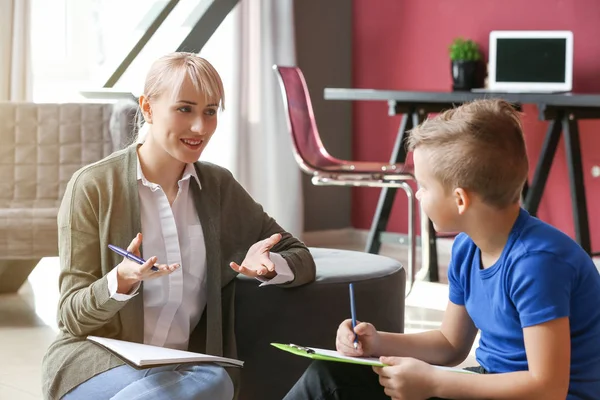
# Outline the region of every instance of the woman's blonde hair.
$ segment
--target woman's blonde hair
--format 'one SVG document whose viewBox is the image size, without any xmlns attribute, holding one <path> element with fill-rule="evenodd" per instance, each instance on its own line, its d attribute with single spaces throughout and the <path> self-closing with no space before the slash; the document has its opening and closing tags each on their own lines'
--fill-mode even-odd
<svg viewBox="0 0 600 400">
<path fill-rule="evenodd" d="M 146 77 L 143 94 L 149 100 L 157 98 L 168 92 L 173 100 L 179 96 L 181 88 L 186 77 L 190 79 L 196 91 L 204 94 L 206 102 L 217 103 L 221 110 L 225 110 L 225 95 L 222 80 L 215 68 L 205 59 L 193 53 L 185 52 L 174 52 L 165 55 L 156 60 L 151 66 Z M 143 140 L 148 129 L 148 125 L 141 122 L 138 136 L 138 142 Z M 138 120 L 142 120 L 141 115 L 138 115 Z"/>
<path fill-rule="evenodd" d="M 148 71 L 144 87 L 144 95 L 150 99 L 155 98 L 166 92 L 170 92 L 174 99 L 179 95 L 179 91 L 186 77 L 189 78 L 197 91 L 205 94 L 207 101 L 218 103 L 222 111 L 225 107 L 225 98 L 223 86 L 220 76 L 213 66 L 205 59 L 193 53 L 183 52 L 175 52 L 163 56 L 154 62 Z"/>
</svg>

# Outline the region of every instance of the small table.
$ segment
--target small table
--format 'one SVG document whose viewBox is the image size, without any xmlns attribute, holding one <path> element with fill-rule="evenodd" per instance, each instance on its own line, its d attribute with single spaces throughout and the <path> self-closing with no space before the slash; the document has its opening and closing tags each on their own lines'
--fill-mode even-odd
<svg viewBox="0 0 600 400">
<path fill-rule="evenodd" d="M 544 93 L 445 92 L 404 91 L 363 89 L 325 88 L 323 97 L 328 100 L 379 101 L 387 101 L 389 106 L 388 116 L 403 115 L 389 163 L 404 163 L 407 155 L 405 146 L 409 130 L 423 122 L 429 113 L 437 113 L 472 100 L 488 98 L 501 98 L 514 104 L 518 107 L 523 104 L 537 104 L 540 120 L 550 121 L 531 184 L 526 184 L 523 193 L 523 206 L 532 215 L 536 215 L 561 134 L 564 132 L 576 240 L 588 254 L 592 254 L 582 167 L 578 123 L 578 119 L 600 119 L 600 94 Z M 381 233 L 385 231 L 393 203 L 396 188 L 382 188 L 367 242 L 366 252 L 378 254 L 381 244 Z M 422 237 L 423 263 L 429 267 L 429 281 L 439 281 L 436 241 L 436 235 L 432 222 L 426 219 L 421 232 Z"/>
</svg>

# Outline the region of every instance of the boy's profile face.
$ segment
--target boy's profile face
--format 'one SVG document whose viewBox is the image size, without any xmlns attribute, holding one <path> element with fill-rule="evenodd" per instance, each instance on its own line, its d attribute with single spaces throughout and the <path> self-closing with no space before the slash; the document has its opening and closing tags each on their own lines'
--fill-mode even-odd
<svg viewBox="0 0 600 400">
<path fill-rule="evenodd" d="M 419 186 L 416 196 L 423 210 L 432 222 L 434 227 L 437 232 L 452 232 L 457 230 L 457 223 L 458 211 L 455 199 L 450 192 L 446 191 L 439 180 L 435 177 L 431 166 L 435 161 L 436 152 L 430 149 L 417 147 L 413 153 L 414 167 L 415 177 Z"/>
</svg>

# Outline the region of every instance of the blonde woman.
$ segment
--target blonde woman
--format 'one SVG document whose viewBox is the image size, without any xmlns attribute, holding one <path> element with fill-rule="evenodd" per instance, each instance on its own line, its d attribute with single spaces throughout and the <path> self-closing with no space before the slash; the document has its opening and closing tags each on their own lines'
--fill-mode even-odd
<svg viewBox="0 0 600 400">
<path fill-rule="evenodd" d="M 191 53 L 173 53 L 160 58 L 151 66 L 139 104 L 146 122 L 145 137 L 130 146 L 76 172 L 68 184 L 58 215 L 61 272 L 58 317 L 60 332 L 43 360 L 43 384 L 45 397 L 51 399 L 229 399 L 234 397 L 235 370 L 229 373 L 216 365 L 177 365 L 139 371 L 125 364 L 118 358 L 85 339 L 88 334 L 235 358 L 234 318 L 233 314 L 234 278 L 239 273 L 262 280 L 264 285 L 298 286 L 315 279 L 315 264 L 307 248 L 278 225 L 248 194 L 227 170 L 212 164 L 197 161 L 216 130 L 218 110 L 224 108 L 223 86 L 219 75 L 209 62 Z M 123 247 L 148 261 L 139 265 L 110 251 L 108 243 Z M 155 263 L 159 264 L 157 272 L 151 269 Z"/>
</svg>

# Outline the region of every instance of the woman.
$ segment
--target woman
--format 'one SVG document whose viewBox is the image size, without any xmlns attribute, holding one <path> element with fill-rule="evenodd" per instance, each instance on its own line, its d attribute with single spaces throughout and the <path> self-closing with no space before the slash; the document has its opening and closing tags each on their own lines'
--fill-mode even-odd
<svg viewBox="0 0 600 400">
<path fill-rule="evenodd" d="M 54 399 L 102 398 L 121 399 L 232 399 L 235 385 L 222 367 L 210 365 L 185 366 L 181 365 L 138 371 L 126 365 L 118 358 L 85 339 L 87 334 L 235 358 L 234 320 L 233 315 L 234 278 L 239 273 L 273 284 L 296 286 L 312 281 L 315 275 L 314 261 L 304 245 L 281 228 L 248 194 L 227 170 L 212 164 L 197 161 L 216 129 L 218 108 L 224 109 L 223 85 L 217 71 L 205 60 L 191 53 L 173 53 L 159 59 L 150 68 L 139 104 L 148 128 L 144 139 L 76 172 L 68 184 L 59 212 L 60 295 L 58 315 L 60 333 L 43 360 L 44 397 Z M 109 251 L 108 243 L 123 247 L 128 243 L 127 250 L 148 260 L 142 266 Z M 157 262 L 158 272 L 150 269 Z"/>
</svg>

